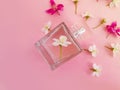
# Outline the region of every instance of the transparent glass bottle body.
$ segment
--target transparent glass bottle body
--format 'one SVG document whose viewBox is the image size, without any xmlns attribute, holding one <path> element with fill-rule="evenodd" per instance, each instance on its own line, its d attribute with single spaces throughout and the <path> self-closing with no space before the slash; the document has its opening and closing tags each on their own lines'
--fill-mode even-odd
<svg viewBox="0 0 120 90">
<path fill-rule="evenodd" d="M 37 42 L 36 41 L 35 45 L 38 49 L 41 54 L 50 66 L 52 68 L 50 69 L 55 69 L 57 67 L 61 64 L 69 60 L 73 57 L 80 53 L 82 50 L 79 44 L 76 40 L 73 35 L 65 24 L 66 23 L 61 23 L 50 32 Z M 59 39 L 60 36 L 65 36 L 67 37 L 67 41 L 71 42 L 71 44 L 66 47 L 62 46 L 62 50 L 60 52 L 60 47 L 58 46 L 54 46 L 53 44 L 54 40 L 52 39 Z M 60 56 L 61 53 L 61 58 Z"/>
</svg>

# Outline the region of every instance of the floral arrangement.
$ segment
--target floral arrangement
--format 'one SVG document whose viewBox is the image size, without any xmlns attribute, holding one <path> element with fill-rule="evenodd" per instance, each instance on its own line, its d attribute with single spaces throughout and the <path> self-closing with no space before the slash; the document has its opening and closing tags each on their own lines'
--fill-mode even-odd
<svg viewBox="0 0 120 90">
<path fill-rule="evenodd" d="M 108 34 L 108 35 L 112 35 L 116 37 L 120 36 L 120 27 L 118 27 L 117 22 L 118 21 L 115 21 L 108 25 L 106 25 L 104 24 L 106 24 L 107 20 L 106 22 L 106 18 L 104 18 L 100 19 L 100 22 L 94 27 L 91 29 L 96 29 L 101 26 L 104 25 L 106 26 L 105 27 L 105 29 Z M 63 50 L 62 52 L 63 47 L 67 47 L 72 44 L 69 40 L 68 42 L 67 36 L 63 35 L 59 36 L 59 38 L 54 38 L 53 41 L 52 45 L 56 47 L 59 47 L 59 57 L 62 58 L 62 56 Z M 60 15 L 60 11 L 63 11 L 64 5 L 62 4 L 56 4 L 54 0 L 50 0 L 50 5 L 51 5 L 50 9 L 47 9 L 46 12 L 47 13 L 51 15 L 57 14 Z M 111 51 L 113 55 L 113 57 L 120 55 L 120 43 L 113 43 L 108 46 L 105 46 L 105 48 Z M 91 68 L 90 69 L 92 73 L 92 77 L 93 76 L 99 77 L 101 73 L 102 69 L 101 70 L 101 66 L 100 66 L 95 63 L 93 63 Z M 94 44 L 92 45 L 90 45 L 87 49 L 83 49 L 83 51 L 85 51 L 89 53 L 92 57 L 96 57 L 98 53 L 98 50 L 96 45 Z M 51 24 L 52 24 L 50 20 L 42 29 L 42 32 L 43 30 L 45 34 L 49 33 L 51 30 Z M 111 0 L 111 2 L 109 2 L 107 6 L 111 7 L 110 8 L 114 7 L 118 7 L 120 2 L 120 0 Z M 93 18 L 93 15 L 89 12 L 85 12 L 81 14 L 82 18 L 86 20 L 84 21 L 86 21 L 91 18 Z M 78 8 L 78 4 L 79 0 L 72 0 L 73 3 L 75 7 L 74 12 L 75 14 L 79 13 L 77 12 Z M 86 31 L 83 27 L 82 29 L 79 30 L 78 28 L 78 31 L 74 34 L 76 35 L 73 35 L 76 39 L 79 35 L 80 34 L 84 33 Z M 97 2 L 100 0 L 96 0 Z"/>
</svg>

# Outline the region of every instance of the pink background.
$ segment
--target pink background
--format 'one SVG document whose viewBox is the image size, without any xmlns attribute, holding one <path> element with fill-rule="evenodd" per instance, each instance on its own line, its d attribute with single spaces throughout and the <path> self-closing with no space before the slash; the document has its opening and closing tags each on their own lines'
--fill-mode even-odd
<svg viewBox="0 0 120 90">
<path fill-rule="evenodd" d="M 0 3 L 0 90 L 120 90 L 120 56 L 114 58 L 108 54 L 109 52 L 103 46 L 107 44 L 114 41 L 111 39 L 106 39 L 106 34 L 102 26 L 96 30 L 92 30 L 92 37 L 85 41 L 85 43 L 81 43 L 83 46 L 95 43 L 99 49 L 99 53 L 97 57 L 93 58 L 88 54 L 82 53 L 68 62 L 59 67 L 55 71 L 51 71 L 47 64 L 43 60 L 34 46 L 34 43 L 39 39 L 45 35 L 41 31 L 41 29 L 46 22 L 50 20 L 53 22 L 52 28 L 58 24 L 63 21 L 73 23 L 79 22 L 79 16 L 74 15 L 74 6 L 71 0 L 56 0 L 57 3 L 63 3 L 65 6 L 64 10 L 61 14 L 61 16 L 56 15 L 52 16 L 48 15 L 44 11 L 49 8 L 49 0 L 1 0 Z M 80 0 L 79 7 L 79 14 L 85 11 L 89 11 L 95 16 L 94 19 L 89 20 L 88 23 L 90 26 L 94 26 L 98 24 L 99 19 L 105 17 L 108 21 L 110 23 L 116 19 L 120 27 L 120 8 L 111 8 L 106 7 L 107 1 L 105 0 L 99 0 L 98 4 L 95 0 Z M 89 68 L 89 63 L 94 63 L 94 62 L 102 66 L 102 75 L 98 78 L 90 76 L 92 74 L 88 72 Z"/>
</svg>

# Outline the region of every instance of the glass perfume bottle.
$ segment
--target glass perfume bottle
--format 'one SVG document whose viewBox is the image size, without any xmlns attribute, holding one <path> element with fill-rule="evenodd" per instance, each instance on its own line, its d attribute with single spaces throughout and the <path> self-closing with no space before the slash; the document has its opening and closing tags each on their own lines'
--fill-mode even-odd
<svg viewBox="0 0 120 90">
<path fill-rule="evenodd" d="M 35 43 L 36 48 L 37 47 L 41 54 L 50 66 L 52 70 L 53 69 L 54 69 L 63 63 L 69 60 L 73 57 L 79 54 L 82 50 L 80 46 L 80 45 L 76 39 L 76 37 L 80 36 L 78 35 L 84 33 L 85 31 L 85 29 L 83 28 L 81 28 L 75 32 L 74 33 L 74 34 L 70 32 L 70 31 L 64 22 L 63 22 L 60 24 L 52 30 L 46 35 L 41 39 Z"/>
</svg>

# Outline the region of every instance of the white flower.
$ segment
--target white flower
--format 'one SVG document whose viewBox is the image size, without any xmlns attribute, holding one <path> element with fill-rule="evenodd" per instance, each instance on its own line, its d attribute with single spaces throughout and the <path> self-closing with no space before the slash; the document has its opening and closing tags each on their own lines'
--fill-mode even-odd
<svg viewBox="0 0 120 90">
<path fill-rule="evenodd" d="M 109 3 L 109 7 L 118 7 L 120 5 L 118 5 L 120 2 L 120 0 L 113 0 Z"/>
<path fill-rule="evenodd" d="M 48 21 L 46 25 L 42 28 L 42 31 L 46 34 L 50 31 L 51 25 L 52 24 L 51 21 Z"/>
<path fill-rule="evenodd" d="M 119 52 L 120 54 L 120 44 L 118 43 L 114 44 L 116 43 L 112 43 L 111 45 L 113 53 L 113 56 L 116 56 Z"/>
<path fill-rule="evenodd" d="M 72 43 L 68 41 L 67 42 L 67 37 L 63 35 L 62 35 L 58 38 L 60 39 L 55 39 L 54 37 L 53 41 L 54 39 L 53 46 L 62 46 L 66 47 Z"/>
<path fill-rule="evenodd" d="M 88 12 L 84 12 L 81 16 L 87 20 L 87 19 L 92 18 L 93 18 L 93 15 Z"/>
<path fill-rule="evenodd" d="M 101 67 L 98 65 L 94 63 L 92 66 L 92 70 L 91 68 L 92 72 L 92 76 L 94 76 L 99 77 L 101 73 Z"/>
<path fill-rule="evenodd" d="M 88 50 L 94 58 L 95 56 L 96 58 L 97 52 L 97 50 L 96 45 L 93 45 L 89 47 Z"/>
</svg>

